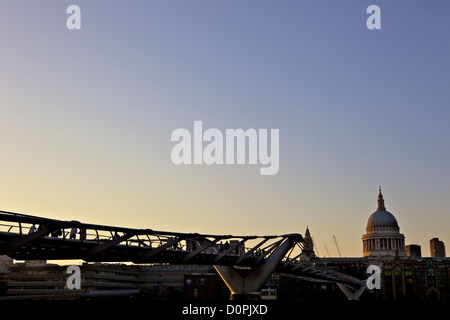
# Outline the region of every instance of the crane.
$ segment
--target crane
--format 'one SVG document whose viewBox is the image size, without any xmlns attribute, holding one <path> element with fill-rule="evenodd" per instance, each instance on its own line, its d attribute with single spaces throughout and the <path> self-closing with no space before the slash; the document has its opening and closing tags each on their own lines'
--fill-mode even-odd
<svg viewBox="0 0 450 320">
<path fill-rule="evenodd" d="M 324 246 L 327 252 L 329 257 L 331 257 L 327 247 L 325 244 Z"/>
<path fill-rule="evenodd" d="M 337 241 L 335 235 L 333 235 L 334 241 L 336 245 L 337 250 L 340 258 L 342 257 L 341 254 Z"/>
</svg>

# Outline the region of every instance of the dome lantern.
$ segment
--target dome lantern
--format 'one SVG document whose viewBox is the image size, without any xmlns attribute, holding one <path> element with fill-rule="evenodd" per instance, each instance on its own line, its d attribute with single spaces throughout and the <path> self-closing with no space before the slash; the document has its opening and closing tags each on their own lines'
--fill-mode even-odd
<svg viewBox="0 0 450 320">
<path fill-rule="evenodd" d="M 377 211 L 386 211 L 386 208 L 385 208 L 383 196 L 381 192 L 381 186 L 379 187 L 378 204 Z"/>
</svg>

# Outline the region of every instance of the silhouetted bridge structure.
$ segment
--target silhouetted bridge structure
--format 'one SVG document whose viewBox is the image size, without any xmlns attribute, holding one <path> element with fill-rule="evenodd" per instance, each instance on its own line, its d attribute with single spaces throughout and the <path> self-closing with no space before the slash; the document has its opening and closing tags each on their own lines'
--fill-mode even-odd
<svg viewBox="0 0 450 320">
<path fill-rule="evenodd" d="M 0 255 L 6 255 L 17 260 L 83 260 L 89 262 L 131 262 L 139 264 L 148 263 L 188 264 L 213 265 L 232 293 L 231 299 L 257 297 L 266 281 L 275 270 L 279 273 L 312 281 L 336 282 L 349 299 L 357 298 L 366 288 L 365 281 L 340 273 L 327 267 L 305 243 L 301 234 L 294 234 L 255 236 L 242 236 L 171 232 L 146 229 L 138 229 L 83 223 L 76 221 L 66 221 L 4 211 L 0 211 Z"/>
</svg>

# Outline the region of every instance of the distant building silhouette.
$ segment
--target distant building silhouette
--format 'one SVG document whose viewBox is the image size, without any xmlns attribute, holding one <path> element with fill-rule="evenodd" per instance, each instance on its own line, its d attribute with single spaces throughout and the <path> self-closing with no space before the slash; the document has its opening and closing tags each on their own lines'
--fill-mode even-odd
<svg viewBox="0 0 450 320">
<path fill-rule="evenodd" d="M 421 250 L 421 246 L 416 244 L 411 244 L 406 246 L 406 253 L 407 257 L 422 257 Z"/>
<path fill-rule="evenodd" d="M 304 242 L 305 240 L 305 245 L 308 247 L 310 251 L 314 252 L 314 246 L 312 238 L 310 234 L 310 232 L 308 226 L 307 227 L 305 233 Z"/>
<path fill-rule="evenodd" d="M 445 257 L 446 255 L 445 250 L 445 246 L 443 242 L 444 241 L 440 241 L 439 238 L 434 238 L 430 240 L 430 253 L 431 257 Z"/>
<path fill-rule="evenodd" d="M 308 226 L 307 226 L 304 237 L 304 247 L 302 250 L 302 254 L 300 258 L 300 261 L 304 262 L 309 260 L 311 254 L 314 254 L 314 245 L 313 240 L 310 234 L 310 232 Z"/>
</svg>

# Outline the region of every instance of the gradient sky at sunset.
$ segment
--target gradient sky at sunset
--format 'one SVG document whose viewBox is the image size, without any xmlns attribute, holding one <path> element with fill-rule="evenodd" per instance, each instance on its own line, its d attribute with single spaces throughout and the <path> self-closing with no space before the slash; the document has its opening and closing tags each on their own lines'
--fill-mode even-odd
<svg viewBox="0 0 450 320">
<path fill-rule="evenodd" d="M 197 0 L 165 1 L 1 0 L 0 8 L 0 209 L 54 218 L 102 224 L 170 231 L 229 234 L 265 234 L 304 233 L 307 224 L 323 257 L 326 244 L 332 256 L 337 256 L 333 234 L 345 256 L 362 256 L 362 237 L 369 215 L 376 210 L 378 189 L 381 184 L 388 211 L 395 215 L 408 244 L 421 243 L 423 256 L 429 256 L 429 238 L 438 237 L 450 248 L 450 1 L 263 1 L 201 1 Z M 172 131 L 178 128 L 193 130 L 193 120 L 202 120 L 204 128 L 280 129 L 280 169 L 276 176 L 260 176 L 259 165 L 174 165 L 170 159 Z M 81 7 L 81 30 L 68 30 L 66 7 L 75 3 Z M 381 30 L 368 30 L 366 8 L 373 3 L 381 7 Z"/>
</svg>

